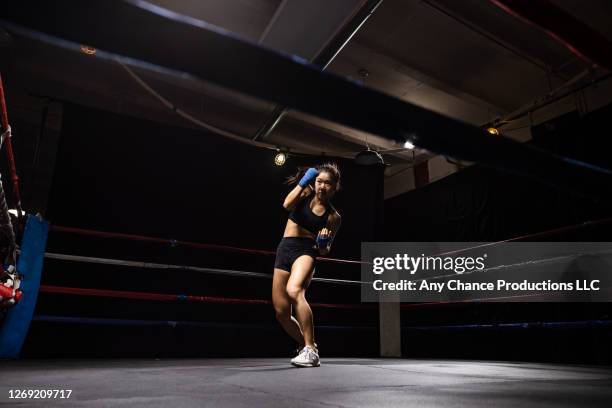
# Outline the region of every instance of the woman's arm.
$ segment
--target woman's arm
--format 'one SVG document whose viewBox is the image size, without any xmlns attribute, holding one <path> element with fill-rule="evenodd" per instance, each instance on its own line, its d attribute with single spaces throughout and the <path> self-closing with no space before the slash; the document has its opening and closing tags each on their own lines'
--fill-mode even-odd
<svg viewBox="0 0 612 408">
<path fill-rule="evenodd" d="M 300 200 L 310 194 L 311 190 L 310 183 L 317 178 L 318 172 L 315 168 L 309 168 L 304 174 L 298 184 L 287 196 L 284 201 L 283 206 L 287 210 L 291 211 Z"/>
<path fill-rule="evenodd" d="M 308 197 L 312 192 L 312 187 L 306 185 L 306 189 L 299 186 L 295 186 L 295 188 L 288 193 L 283 204 L 284 210 L 290 211 L 294 209 L 296 205 L 306 197 Z"/>
<path fill-rule="evenodd" d="M 294 209 L 297 204 L 304 198 L 310 195 L 312 191 L 312 189 L 309 185 L 304 188 L 298 185 L 286 196 L 284 201 L 283 206 L 286 210 L 290 211 Z"/>
<path fill-rule="evenodd" d="M 318 250 L 320 255 L 325 256 L 330 252 L 333 241 L 340 227 L 341 223 L 341 216 L 336 212 L 331 215 L 328 224 L 328 228 L 325 228 L 320 231 L 317 237 L 317 242 L 319 246 Z"/>
</svg>

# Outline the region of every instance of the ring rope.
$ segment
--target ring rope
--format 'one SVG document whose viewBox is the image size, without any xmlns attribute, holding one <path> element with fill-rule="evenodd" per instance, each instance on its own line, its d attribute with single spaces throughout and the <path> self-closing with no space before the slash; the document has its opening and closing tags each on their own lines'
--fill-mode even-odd
<svg viewBox="0 0 612 408">
<path fill-rule="evenodd" d="M 18 218 L 21 225 L 23 220 L 23 211 L 21 205 L 21 199 L 19 185 L 19 178 L 17 173 L 12 143 L 12 137 L 8 137 L 4 139 L 4 143 L 6 146 L 6 153 L 9 166 L 9 170 L 13 184 L 13 195 L 15 202 L 15 206 L 17 210 Z M 3 83 L 1 75 L 0 76 L 0 121 L 2 126 L 3 132 L 11 136 L 12 136 L 9 123 Z"/>
<path fill-rule="evenodd" d="M 243 323 L 229 323 L 190 321 L 156 320 L 124 319 L 69 316 L 37 315 L 31 320 L 36 322 L 80 324 L 114 326 L 150 326 L 175 328 L 180 327 L 196 327 L 222 329 L 253 329 L 278 330 L 278 326 Z M 561 321 L 557 322 L 518 322 L 508 323 L 486 324 L 445 325 L 433 326 L 401 326 L 402 331 L 422 332 L 431 331 L 453 331 L 476 330 L 519 330 L 542 329 L 566 329 L 607 327 L 612 326 L 612 320 L 605 320 Z M 356 330 L 377 331 L 378 327 L 368 326 L 349 326 L 323 325 L 317 326 L 317 330 Z"/>
<path fill-rule="evenodd" d="M 448 278 L 468 275 L 476 273 L 486 273 L 493 270 L 498 270 L 529 265 L 535 265 L 547 263 L 557 262 L 564 259 L 571 259 L 586 255 L 612 254 L 612 249 L 610 250 L 573 254 L 541 259 L 531 260 L 505 265 L 500 265 L 494 266 L 480 270 L 467 271 L 460 274 L 455 273 L 453 274 L 437 275 L 429 277 L 429 276 L 417 279 L 406 281 L 409 282 L 420 282 L 424 280 L 430 280 Z"/>
<path fill-rule="evenodd" d="M 52 225 L 49 230 L 53 232 L 69 233 L 86 236 L 121 239 L 170 245 L 172 247 L 181 246 L 191 248 L 216 250 L 240 253 L 255 254 L 271 256 L 277 253 L 274 251 L 257 249 L 253 249 L 223 245 L 201 243 L 171 239 L 159 238 L 133 234 L 119 233 L 93 230 L 71 227 Z M 365 262 L 354 260 L 350 260 L 322 257 L 317 257 L 317 260 L 329 262 L 348 264 L 364 264 Z"/>
<path fill-rule="evenodd" d="M 376 134 L 401 143 L 409 139 L 418 147 L 440 154 L 489 166 L 585 196 L 610 200 L 612 193 L 600 187 L 611 183 L 612 171 L 563 157 L 505 138 L 491 138 L 483 129 L 429 110 L 320 70 L 303 59 L 283 54 L 240 39 L 203 21 L 182 15 L 144 1 L 119 3 L 110 11 L 105 1 L 89 1 L 86 5 L 65 0 L 53 2 L 10 1 L 3 11 L 1 22 L 11 32 L 68 49 L 77 49 L 81 43 L 95 44 L 99 50 L 96 57 L 173 75 L 178 76 L 188 75 L 360 130 Z M 175 33 L 172 56 L 149 45 L 151 38 L 159 38 L 160 27 Z M 192 39 L 208 43 L 206 56 L 196 56 L 188 49 Z M 32 17 L 31 8 L 35 6 L 39 13 L 53 13 L 60 19 L 52 22 Z M 257 61 L 259 69 L 253 70 L 241 61 Z M 113 30 L 109 32 L 103 22 L 114 20 Z M 129 42 L 116 42 L 117 37 L 131 38 Z M 141 28 L 137 37 L 132 30 L 135 24 Z M 85 18 L 90 24 L 77 24 Z"/>
<path fill-rule="evenodd" d="M 91 236 L 105 238 L 113 238 L 146 242 L 168 245 L 172 247 L 182 246 L 190 248 L 216 250 L 240 253 L 257 254 L 270 256 L 275 255 L 275 251 L 245 248 L 223 245 L 192 242 L 146 236 L 142 235 L 121 233 L 102 231 L 56 225 L 50 225 L 50 232 L 69 233 L 85 236 Z M 579 223 L 560 227 L 540 232 L 518 236 L 512 238 L 442 253 L 436 255 L 441 256 L 499 244 L 557 235 L 563 233 L 590 227 L 612 223 L 612 217 L 593 220 L 589 220 Z M 316 257 L 320 261 L 362 265 L 372 263 L 362 261 L 323 257 Z"/>
<path fill-rule="evenodd" d="M 272 305 L 272 301 L 263 299 L 252 299 L 232 298 L 179 294 L 167 294 L 127 291 L 68 287 L 45 285 L 40 285 L 40 292 L 47 293 L 102 297 L 119 298 L 138 300 L 173 301 L 184 301 L 217 304 L 263 305 Z M 377 304 L 370 305 L 350 304 L 310 303 L 311 307 L 319 308 L 342 309 L 365 310 L 372 310 L 377 308 Z"/>
<path fill-rule="evenodd" d="M 583 321 L 540 322 L 523 322 L 509 323 L 487 324 L 446 325 L 438 326 L 406 326 L 401 328 L 402 331 L 455 331 L 475 329 L 478 330 L 501 330 L 532 329 L 546 329 L 557 328 L 561 329 L 572 328 L 580 328 L 605 327 L 612 326 L 612 320 L 585 320 Z"/>
<path fill-rule="evenodd" d="M 173 328 L 180 327 L 196 327 L 220 329 L 251 329 L 278 330 L 278 326 L 257 324 L 241 323 L 230 323 L 210 322 L 188 321 L 150 320 L 118 319 L 114 318 L 98 318 L 70 316 L 37 315 L 33 317 L 33 321 L 42 322 L 82 324 L 116 326 L 140 326 L 169 327 Z M 324 325 L 317 326 L 317 330 L 377 330 L 377 327 L 359 326 L 349 326 Z"/>
<path fill-rule="evenodd" d="M 505 243 L 529 240 L 536 238 L 548 237 L 585 228 L 612 223 L 612 217 L 605 218 L 594 220 L 589 220 L 582 222 L 535 233 L 518 236 L 504 240 L 497 241 L 460 249 L 437 254 L 435 255 L 440 256 L 447 255 L 495 245 Z"/>
<path fill-rule="evenodd" d="M 88 263 L 131 267 L 149 269 L 165 269 L 189 271 L 199 272 L 232 276 L 239 276 L 272 279 L 272 275 L 270 274 L 256 272 L 235 270 L 214 268 L 210 268 L 182 265 L 164 264 L 138 261 L 134 261 L 104 258 L 80 256 L 76 255 L 53 253 L 46 252 L 45 258 L 50 259 L 61 260 L 73 262 L 81 262 Z M 349 284 L 371 284 L 372 282 L 357 281 L 340 279 L 314 277 L 312 280 L 328 283 Z"/>
</svg>

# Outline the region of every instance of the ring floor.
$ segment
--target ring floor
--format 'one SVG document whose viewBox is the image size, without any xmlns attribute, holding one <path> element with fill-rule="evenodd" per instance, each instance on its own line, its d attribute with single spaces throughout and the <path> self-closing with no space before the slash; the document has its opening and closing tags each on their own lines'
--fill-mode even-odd
<svg viewBox="0 0 612 408">
<path fill-rule="evenodd" d="M 270 359 L 195 359 L 41 360 L 22 360 L 0 362 L 0 405 L 23 406 L 134 407 L 284 407 L 454 407 L 458 406 L 483 407 L 581 407 L 609 407 L 612 400 L 612 367 L 489 361 L 325 358 L 319 368 L 294 368 L 288 364 L 288 359 Z M 43 400 L 9 399 L 9 389 L 73 389 L 69 399 Z"/>
</svg>

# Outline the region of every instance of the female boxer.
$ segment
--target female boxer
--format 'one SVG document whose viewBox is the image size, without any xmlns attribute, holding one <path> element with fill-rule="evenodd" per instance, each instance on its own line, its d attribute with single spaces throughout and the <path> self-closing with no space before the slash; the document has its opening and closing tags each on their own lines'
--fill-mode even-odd
<svg viewBox="0 0 612 408">
<path fill-rule="evenodd" d="M 298 342 L 301 351 L 291 362 L 294 366 L 307 367 L 318 367 L 320 363 L 317 346 L 314 340 L 312 311 L 305 297 L 305 292 L 313 276 L 317 255 L 327 255 L 340 226 L 341 217 L 331 204 L 331 199 L 340 187 L 340 173 L 336 164 L 328 163 L 304 171 L 302 168 L 298 173 L 287 180 L 289 185 L 297 184 L 286 197 L 283 206 L 289 213 L 283 237 L 277 249 L 273 280 L 272 297 L 277 319 L 290 336 Z M 292 316 L 292 306 L 295 311 L 295 317 Z"/>
</svg>

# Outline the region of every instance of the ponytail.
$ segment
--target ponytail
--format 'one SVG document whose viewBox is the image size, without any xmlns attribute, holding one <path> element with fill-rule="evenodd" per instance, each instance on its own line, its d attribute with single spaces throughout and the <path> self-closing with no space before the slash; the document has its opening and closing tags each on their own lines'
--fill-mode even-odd
<svg viewBox="0 0 612 408">
<path fill-rule="evenodd" d="M 341 177 L 339 168 L 337 164 L 329 162 L 331 163 L 326 163 L 316 166 L 316 169 L 320 172 L 325 172 L 329 174 L 332 178 L 335 184 L 335 189 L 336 191 L 340 190 L 340 179 Z M 308 169 L 307 167 L 298 167 L 297 172 L 293 175 L 287 177 L 285 183 L 291 186 L 297 185 Z"/>
<path fill-rule="evenodd" d="M 286 184 L 291 185 L 289 186 L 297 185 L 298 183 L 305 174 L 308 168 L 304 167 L 298 167 L 298 169 L 296 173 L 286 178 L 285 183 Z"/>
</svg>

